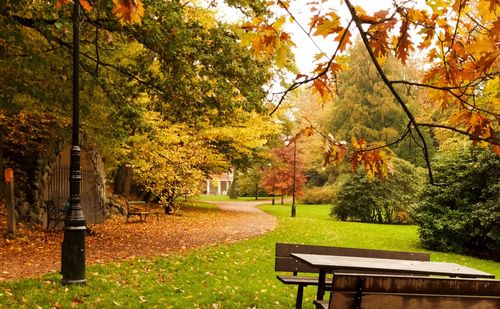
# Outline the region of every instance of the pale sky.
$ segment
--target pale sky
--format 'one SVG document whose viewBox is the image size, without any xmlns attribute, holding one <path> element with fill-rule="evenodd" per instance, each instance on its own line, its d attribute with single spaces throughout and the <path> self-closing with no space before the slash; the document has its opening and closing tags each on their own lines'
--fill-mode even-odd
<svg viewBox="0 0 500 309">
<path fill-rule="evenodd" d="M 314 67 L 314 56 L 320 52 L 314 44 L 296 23 L 290 23 L 285 26 L 285 31 L 291 33 L 293 41 L 295 42 L 296 46 L 293 50 L 295 54 L 296 63 L 301 73 L 309 73 Z M 303 27 L 308 31 L 309 30 L 308 23 L 312 15 L 307 4 L 313 0 L 292 0 L 289 9 Z M 359 5 L 368 13 L 373 13 L 377 11 L 391 8 L 393 0 L 352 0 L 353 5 Z M 348 22 L 350 15 L 345 4 L 340 0 L 331 0 L 322 5 L 336 8 L 344 24 Z M 222 18 L 228 21 L 234 22 L 242 18 L 242 15 L 237 11 L 233 9 L 229 9 L 219 2 L 221 8 L 218 15 Z M 321 37 L 313 37 L 315 43 L 329 56 L 332 54 L 336 46 L 332 38 L 326 40 Z M 421 6 L 426 0 L 412 0 Z M 357 30 L 352 31 L 353 36 L 357 35 Z M 284 10 L 279 13 L 283 14 Z"/>
<path fill-rule="evenodd" d="M 302 73 L 309 73 L 314 67 L 314 56 L 320 52 L 314 44 L 296 23 L 286 25 L 286 31 L 292 33 L 294 42 L 297 45 L 294 50 L 297 66 Z M 306 4 L 312 0 L 294 0 L 289 8 L 292 13 L 299 21 L 303 28 L 309 30 L 308 24 L 311 14 Z M 392 0 L 352 0 L 353 5 L 359 5 L 369 14 L 381 10 L 385 10 L 391 7 Z M 339 0 L 331 0 L 327 3 L 332 7 L 336 8 L 344 24 L 350 20 L 350 15 L 344 2 Z M 326 40 L 321 37 L 313 37 L 314 41 L 321 49 L 324 52 L 329 56 L 333 53 L 337 43 L 331 42 L 332 38 Z M 352 34 L 357 36 L 357 30 L 353 30 Z M 416 0 L 421 4 L 425 1 L 422 0 Z"/>
</svg>

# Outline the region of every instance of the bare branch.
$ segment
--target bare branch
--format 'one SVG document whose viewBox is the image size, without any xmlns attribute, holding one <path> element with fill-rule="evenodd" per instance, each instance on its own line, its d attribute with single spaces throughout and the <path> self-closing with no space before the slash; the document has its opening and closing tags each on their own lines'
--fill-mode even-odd
<svg viewBox="0 0 500 309">
<path fill-rule="evenodd" d="M 452 87 L 444 86 L 437 86 L 426 84 L 401 80 L 390 81 L 391 84 L 402 84 L 406 85 L 419 87 L 426 88 L 443 91 L 449 93 L 457 99 L 463 104 L 468 106 L 472 109 L 491 115 L 495 117 L 500 117 L 500 114 L 487 110 L 480 108 L 475 105 L 468 102 L 462 98 L 463 94 L 469 89 L 475 87 L 489 77 L 485 76 L 482 80 L 471 82 L 469 85 Z M 462 94 L 457 94 L 452 90 L 462 90 Z M 492 75 L 498 75 L 498 71 L 497 73 Z"/>
<path fill-rule="evenodd" d="M 496 145 L 500 145 L 500 138 L 496 137 L 485 138 L 477 136 L 475 136 L 466 131 L 458 129 L 454 127 L 440 124 L 430 123 L 418 123 L 419 126 L 430 127 L 444 129 L 448 130 L 467 136 L 472 140 L 479 141 L 483 141 L 492 144 Z"/>
<path fill-rule="evenodd" d="M 309 83 L 315 80 L 328 73 L 329 70 L 340 49 L 341 46 L 347 35 L 349 28 L 353 21 L 354 20 L 350 20 L 347 26 L 344 30 L 338 44 L 337 48 L 324 69 L 319 73 L 311 78 L 307 78 L 303 80 L 298 82 L 294 82 L 290 87 L 285 90 L 278 103 L 275 107 L 270 113 L 270 116 L 274 114 L 283 102 L 288 93 L 301 86 L 302 85 Z"/>
<path fill-rule="evenodd" d="M 321 53 L 325 53 L 322 50 L 312 37 L 311 38 L 310 32 L 306 31 L 304 28 L 298 21 L 295 17 L 289 10 L 287 6 L 280 0 L 278 0 L 278 4 L 280 4 L 282 8 L 284 8 L 287 13 L 293 20 L 303 32 L 307 35 L 310 40 Z"/>
</svg>

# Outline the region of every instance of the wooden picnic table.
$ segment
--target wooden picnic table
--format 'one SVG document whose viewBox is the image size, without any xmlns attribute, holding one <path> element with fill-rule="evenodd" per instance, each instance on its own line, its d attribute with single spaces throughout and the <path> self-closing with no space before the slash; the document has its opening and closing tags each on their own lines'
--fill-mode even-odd
<svg viewBox="0 0 500 309">
<path fill-rule="evenodd" d="M 309 254 L 291 253 L 292 256 L 319 270 L 319 282 L 317 294 L 317 300 L 323 300 L 326 288 L 325 283 L 326 273 L 345 272 L 368 273 L 387 273 L 413 275 L 422 275 L 426 276 L 430 275 L 456 277 L 469 278 L 495 278 L 494 275 L 454 263 L 434 262 L 406 260 L 372 258 L 326 255 Z"/>
</svg>

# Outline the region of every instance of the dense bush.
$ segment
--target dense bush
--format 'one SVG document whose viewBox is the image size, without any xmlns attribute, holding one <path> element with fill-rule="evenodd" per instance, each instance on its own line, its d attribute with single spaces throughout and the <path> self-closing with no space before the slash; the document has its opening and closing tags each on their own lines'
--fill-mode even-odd
<svg viewBox="0 0 500 309">
<path fill-rule="evenodd" d="M 419 235 L 424 246 L 431 249 L 446 251 L 462 252 L 479 255 L 487 254 L 490 258 L 496 255 L 500 260 L 500 158 L 489 151 L 479 148 L 474 148 L 462 143 L 451 143 L 437 155 L 434 170 L 437 181 L 445 183 L 445 186 L 428 186 L 422 191 L 421 205 L 416 210 L 414 217 L 419 226 Z"/>
<path fill-rule="evenodd" d="M 306 187 L 312 188 L 317 187 L 321 187 L 326 185 L 328 180 L 328 172 L 324 171 L 319 171 L 315 169 L 310 169 L 306 171 L 306 176 L 307 180 Z"/>
<path fill-rule="evenodd" d="M 257 190 L 258 197 L 263 197 L 267 196 L 267 194 L 260 184 L 260 179 L 261 175 L 251 171 L 251 172 L 239 175 L 237 184 L 238 188 L 238 196 L 247 197 L 254 197 Z"/>
<path fill-rule="evenodd" d="M 331 217 L 336 217 L 343 221 L 348 220 L 367 222 L 390 223 L 409 223 L 409 212 L 416 205 L 418 191 L 422 184 L 424 177 L 422 169 L 417 168 L 407 161 L 395 157 L 392 161 L 394 168 L 394 174 L 389 176 L 385 179 L 369 179 L 363 170 L 359 170 L 357 173 L 349 174 L 345 180 L 340 179 L 341 182 L 338 193 L 331 212 Z"/>
<path fill-rule="evenodd" d="M 303 204 L 329 204 L 333 203 L 333 202 L 336 197 L 338 190 L 338 184 L 333 184 L 320 187 L 313 187 L 305 189 L 299 201 Z"/>
</svg>

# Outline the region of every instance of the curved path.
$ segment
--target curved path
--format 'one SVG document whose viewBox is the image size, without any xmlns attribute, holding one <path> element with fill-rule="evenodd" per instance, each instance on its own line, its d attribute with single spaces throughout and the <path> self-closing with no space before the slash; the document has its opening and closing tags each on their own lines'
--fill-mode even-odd
<svg viewBox="0 0 500 309">
<path fill-rule="evenodd" d="M 108 220 L 103 224 L 92 226 L 92 235 L 86 236 L 86 258 L 87 264 L 98 264 L 139 257 L 148 257 L 164 255 L 175 252 L 180 252 L 196 248 L 234 242 L 258 236 L 275 228 L 277 223 L 274 217 L 260 210 L 256 206 L 267 201 L 234 202 L 226 201 L 222 202 L 214 202 L 221 209 L 202 209 L 194 207 L 185 207 L 178 214 L 166 216 L 160 216 L 159 220 L 153 217 L 148 217 L 147 222 L 139 222 L 125 223 L 124 217 L 114 217 Z M 62 230 L 51 232 L 40 230 L 29 230 L 20 226 L 19 230 L 22 237 L 11 239 L 2 236 L 7 235 L 3 223 L 0 227 L 0 281 L 16 278 L 36 277 L 60 269 L 60 250 L 62 239 Z M 0 223 L 4 220 L 0 214 Z"/>
</svg>

